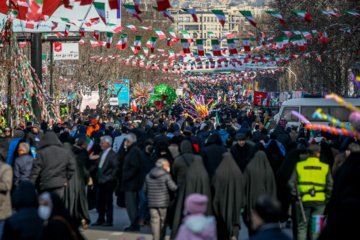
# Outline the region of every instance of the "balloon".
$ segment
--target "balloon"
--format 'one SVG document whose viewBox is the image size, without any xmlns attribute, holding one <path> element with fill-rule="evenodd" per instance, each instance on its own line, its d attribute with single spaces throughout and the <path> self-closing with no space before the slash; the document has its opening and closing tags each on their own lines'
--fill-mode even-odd
<svg viewBox="0 0 360 240">
<path fill-rule="evenodd" d="M 356 130 L 360 131 L 360 112 L 352 112 L 349 117 L 349 121 Z"/>
</svg>

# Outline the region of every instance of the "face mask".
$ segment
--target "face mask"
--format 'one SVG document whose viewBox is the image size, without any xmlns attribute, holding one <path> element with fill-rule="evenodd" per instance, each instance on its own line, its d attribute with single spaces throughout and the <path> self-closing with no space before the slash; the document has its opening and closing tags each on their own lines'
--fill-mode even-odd
<svg viewBox="0 0 360 240">
<path fill-rule="evenodd" d="M 51 208 L 47 206 L 40 205 L 38 209 L 38 214 L 40 218 L 44 220 L 48 220 L 50 218 L 51 212 Z"/>
</svg>

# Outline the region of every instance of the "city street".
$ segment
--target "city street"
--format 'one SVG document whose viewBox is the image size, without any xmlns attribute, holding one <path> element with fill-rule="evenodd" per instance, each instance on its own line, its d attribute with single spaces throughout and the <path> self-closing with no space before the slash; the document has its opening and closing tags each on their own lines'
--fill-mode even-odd
<svg viewBox="0 0 360 240">
<path fill-rule="evenodd" d="M 143 235 L 144 240 L 152 240 L 151 231 L 151 227 L 141 227 L 141 232 L 133 233 L 128 233 L 123 231 L 123 228 L 129 224 L 129 219 L 126 210 L 122 209 L 117 206 L 115 200 L 114 205 L 114 227 L 94 227 L 90 225 L 88 229 L 82 232 L 88 240 L 136 240 Z M 248 239 L 248 231 L 244 223 L 241 223 L 242 229 L 240 235 L 239 240 L 244 240 Z M 90 211 L 91 222 L 96 222 L 97 218 L 97 213 L 95 209 Z M 167 234 L 167 239 L 169 239 L 170 229 L 168 229 Z"/>
</svg>

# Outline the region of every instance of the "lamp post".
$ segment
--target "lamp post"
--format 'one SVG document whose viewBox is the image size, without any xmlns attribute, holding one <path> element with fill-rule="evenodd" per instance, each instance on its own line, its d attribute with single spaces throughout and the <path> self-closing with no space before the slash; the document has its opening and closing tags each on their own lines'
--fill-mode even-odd
<svg viewBox="0 0 360 240">
<path fill-rule="evenodd" d="M 295 73 L 289 68 L 286 68 L 287 70 L 295 76 L 295 84 L 294 88 L 296 89 L 293 90 L 296 90 L 297 86 L 296 88 L 297 83 L 297 77 Z"/>
</svg>

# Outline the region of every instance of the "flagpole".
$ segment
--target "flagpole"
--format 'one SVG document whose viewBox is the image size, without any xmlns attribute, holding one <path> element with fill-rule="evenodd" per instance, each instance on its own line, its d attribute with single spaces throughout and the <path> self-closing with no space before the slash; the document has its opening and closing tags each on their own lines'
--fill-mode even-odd
<svg viewBox="0 0 360 240">
<path fill-rule="evenodd" d="M 86 20 L 87 17 L 93 4 L 90 4 L 90 7 L 89 7 L 87 12 L 79 28 L 80 29 L 81 29 L 83 25 L 85 20 Z"/>
<path fill-rule="evenodd" d="M 11 118 L 11 100 L 12 96 L 11 87 L 11 70 L 13 69 L 9 69 L 8 78 L 8 91 L 7 108 L 7 123 L 11 128 L 12 123 Z M 10 38 L 9 40 L 9 59 L 11 62 L 11 46 L 12 42 Z M 9 11 L 11 11 L 12 3 L 13 2 L 9 1 Z M 12 22 L 10 22 L 10 32 L 12 28 Z M 10 14 L 12 14 L 11 12 Z"/>
</svg>

